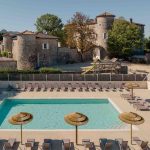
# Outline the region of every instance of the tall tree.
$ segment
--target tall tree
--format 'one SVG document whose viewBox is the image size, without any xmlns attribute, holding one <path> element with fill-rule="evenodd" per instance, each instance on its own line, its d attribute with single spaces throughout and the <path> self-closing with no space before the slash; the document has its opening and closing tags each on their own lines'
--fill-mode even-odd
<svg viewBox="0 0 150 150">
<path fill-rule="evenodd" d="M 111 57 L 126 57 L 131 56 L 134 50 L 142 48 L 143 44 L 143 34 L 141 30 L 138 26 L 133 23 L 131 23 L 125 20 L 120 18 L 120 19 L 115 20 L 113 24 L 112 28 L 108 33 L 108 50 L 110 54 Z"/>
<path fill-rule="evenodd" d="M 4 34 L 0 33 L 0 41 L 4 40 L 3 39 L 3 35 Z"/>
<path fill-rule="evenodd" d="M 144 43 L 144 47 L 146 52 L 150 52 L 150 37 L 146 38 L 145 37 Z"/>
<path fill-rule="evenodd" d="M 81 59 L 82 62 L 83 60 L 83 54 L 88 51 L 93 49 L 91 48 L 95 47 L 94 46 L 93 42 L 94 43 L 96 38 L 95 34 L 92 28 L 88 25 L 89 21 L 89 17 L 80 12 L 76 12 L 73 16 L 68 22 L 69 23 L 65 26 L 65 30 L 67 37 L 66 42 L 69 47 L 73 48 L 77 48 L 79 53 L 80 53 Z"/>
<path fill-rule="evenodd" d="M 4 40 L 3 39 L 3 34 L 7 33 L 7 30 L 4 29 L 0 31 L 0 41 Z"/>
<path fill-rule="evenodd" d="M 60 42 L 62 38 L 64 41 L 63 36 L 64 36 L 63 25 L 62 21 L 59 17 L 52 14 L 48 14 L 48 13 L 43 15 L 39 17 L 38 17 L 35 24 L 37 31 L 42 32 L 46 32 L 47 34 L 56 36 L 60 38 Z"/>
</svg>

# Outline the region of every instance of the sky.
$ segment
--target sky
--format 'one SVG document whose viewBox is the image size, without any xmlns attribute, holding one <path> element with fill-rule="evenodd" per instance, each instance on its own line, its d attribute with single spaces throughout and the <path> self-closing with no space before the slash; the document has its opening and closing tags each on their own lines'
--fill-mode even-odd
<svg viewBox="0 0 150 150">
<path fill-rule="evenodd" d="M 133 18 L 133 21 L 136 22 L 140 23 L 145 24 L 145 34 L 146 36 L 150 36 L 150 0 L 0 0 L 0 30 L 5 29 L 9 31 L 21 31 L 19 32 L 26 30 L 36 31 L 35 25 L 34 25 L 36 21 L 36 18 L 42 15 L 42 14 L 49 13 L 54 14 L 61 18 L 63 22 L 64 23 L 65 23 L 72 17 L 75 12 L 82 12 L 87 15 L 91 18 L 95 18 L 98 15 L 106 11 L 111 13 L 115 15 L 118 17 L 122 16 L 129 20 L 131 18 Z"/>
</svg>

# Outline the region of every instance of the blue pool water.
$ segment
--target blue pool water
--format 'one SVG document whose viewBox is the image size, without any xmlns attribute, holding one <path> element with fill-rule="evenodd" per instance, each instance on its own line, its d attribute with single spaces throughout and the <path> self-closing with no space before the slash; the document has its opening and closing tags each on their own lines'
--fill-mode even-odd
<svg viewBox="0 0 150 150">
<path fill-rule="evenodd" d="M 56 129 L 73 129 L 74 127 L 70 125 L 67 124 L 64 120 L 64 116 L 69 113 L 75 112 L 79 112 L 84 114 L 88 116 L 89 120 L 89 121 L 86 125 L 79 127 L 82 129 L 116 129 L 120 128 L 124 125 L 118 118 L 119 113 L 107 99 L 5 99 L 0 105 L 0 129 L 18 129 L 21 127 L 9 124 L 8 120 L 11 116 L 16 114 L 20 112 L 28 112 L 32 114 L 33 114 L 33 118 L 32 122 L 31 122 L 23 127 L 23 128 L 28 129 L 43 129 L 47 130 Z"/>
</svg>

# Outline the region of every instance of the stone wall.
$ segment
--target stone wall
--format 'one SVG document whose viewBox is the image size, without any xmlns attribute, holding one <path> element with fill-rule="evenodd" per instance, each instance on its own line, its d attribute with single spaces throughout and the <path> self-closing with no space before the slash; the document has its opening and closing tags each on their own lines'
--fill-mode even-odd
<svg viewBox="0 0 150 150">
<path fill-rule="evenodd" d="M 36 63 L 36 59 L 33 58 L 35 54 L 35 36 L 31 35 L 18 35 L 17 38 L 16 44 L 14 48 L 13 46 L 13 57 L 17 62 L 17 68 L 18 70 L 22 70 L 26 69 L 26 70 L 35 68 Z"/>
<path fill-rule="evenodd" d="M 36 45 L 37 61 L 37 67 L 44 67 L 54 65 L 57 63 L 57 53 L 58 43 L 57 39 L 42 39 L 38 38 L 40 39 L 36 39 Z M 43 43 L 45 43 L 49 45 L 48 49 L 43 49 L 42 46 Z"/>
<path fill-rule="evenodd" d="M 60 47 L 62 48 L 58 48 L 58 63 L 64 63 L 62 64 L 70 63 L 79 62 L 81 61 L 81 57 L 77 50 L 78 49 L 72 49 L 64 47 Z M 83 56 L 83 60 L 85 61 L 89 61 L 92 60 L 93 56 L 92 51 L 87 51 L 89 52 L 85 52 Z"/>
<path fill-rule="evenodd" d="M 0 61 L 0 70 L 4 70 L 7 69 L 12 70 L 16 70 L 17 68 L 17 62 L 14 60 L 10 60 L 12 61 Z"/>
<path fill-rule="evenodd" d="M 12 52 L 12 38 L 9 36 L 4 36 L 3 39 L 4 50 L 7 51 Z"/>
</svg>

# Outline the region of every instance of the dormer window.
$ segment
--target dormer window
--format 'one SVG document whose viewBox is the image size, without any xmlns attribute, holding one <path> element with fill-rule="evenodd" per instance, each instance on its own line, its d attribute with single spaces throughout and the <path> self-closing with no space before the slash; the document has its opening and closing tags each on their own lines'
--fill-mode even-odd
<svg viewBox="0 0 150 150">
<path fill-rule="evenodd" d="M 49 49 L 49 44 L 47 43 L 43 43 L 42 45 L 42 49 Z"/>
</svg>

